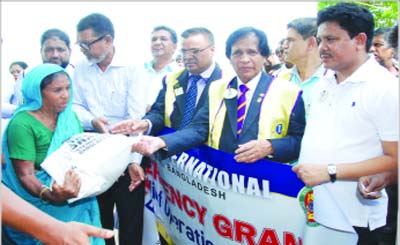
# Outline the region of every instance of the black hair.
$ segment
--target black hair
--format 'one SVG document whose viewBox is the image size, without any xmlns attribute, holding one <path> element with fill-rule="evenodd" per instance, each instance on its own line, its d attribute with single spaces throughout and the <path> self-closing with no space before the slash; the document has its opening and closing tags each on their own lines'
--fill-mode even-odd
<svg viewBox="0 0 400 245">
<path fill-rule="evenodd" d="M 352 3 L 342 2 L 335 5 L 322 10 L 318 13 L 317 22 L 317 26 L 325 22 L 335 22 L 343 29 L 349 34 L 350 38 L 353 38 L 360 33 L 365 33 L 367 37 L 366 48 L 366 52 L 368 52 L 371 46 L 373 37 L 374 29 L 374 18 L 371 12 L 367 9 L 361 6 Z"/>
<path fill-rule="evenodd" d="M 317 31 L 317 22 L 316 18 L 310 18 L 299 18 L 292 21 L 287 24 L 287 29 L 291 28 L 295 30 L 302 36 L 303 40 L 304 40 L 310 37 L 316 37 Z"/>
<path fill-rule="evenodd" d="M 50 29 L 44 32 L 41 37 L 41 41 L 40 42 L 42 48 L 44 43 L 44 42 L 52 37 L 57 37 L 61 40 L 64 41 L 67 47 L 70 48 L 70 39 L 68 35 L 63 31 L 55 28 L 51 29 Z"/>
<path fill-rule="evenodd" d="M 181 37 L 185 39 L 192 35 L 201 34 L 207 37 L 210 45 L 214 45 L 215 41 L 214 40 L 214 36 L 211 31 L 206 28 L 202 27 L 195 27 L 185 30 L 181 35 Z"/>
<path fill-rule="evenodd" d="M 43 91 L 46 87 L 52 83 L 55 78 L 62 74 L 64 74 L 68 76 L 66 77 L 69 77 L 67 73 L 67 72 L 63 70 L 61 71 L 60 71 L 50 74 L 44 78 L 42 80 L 40 86 L 40 90 Z"/>
<path fill-rule="evenodd" d="M 77 26 L 77 32 L 81 32 L 88 29 L 92 29 L 94 33 L 100 36 L 109 34 L 114 40 L 115 30 L 114 32 L 114 27 L 110 19 L 104 15 L 99 13 L 93 13 L 85 17 L 80 20 Z"/>
<path fill-rule="evenodd" d="M 392 30 L 389 36 L 389 45 L 394 48 L 397 49 L 398 47 L 398 24 L 396 24 L 392 29 Z"/>
<path fill-rule="evenodd" d="M 164 30 L 170 33 L 171 39 L 171 41 L 175 44 L 177 44 L 177 36 L 176 32 L 172 29 L 166 26 L 157 26 L 153 29 L 152 33 L 153 33 L 160 30 Z"/>
<path fill-rule="evenodd" d="M 27 63 L 26 63 L 22 61 L 14 61 L 16 62 L 12 62 L 9 67 L 9 71 L 11 69 L 13 65 L 18 65 L 24 70 L 28 67 Z"/>
<path fill-rule="evenodd" d="M 259 51 L 260 53 L 263 57 L 267 57 L 270 55 L 270 51 L 266 34 L 262 31 L 256 28 L 252 27 L 242 27 L 233 32 L 228 38 L 226 42 L 226 47 L 225 54 L 228 59 L 230 59 L 232 47 L 237 41 L 244 38 L 252 33 L 256 35 L 259 41 L 258 46 Z"/>
</svg>

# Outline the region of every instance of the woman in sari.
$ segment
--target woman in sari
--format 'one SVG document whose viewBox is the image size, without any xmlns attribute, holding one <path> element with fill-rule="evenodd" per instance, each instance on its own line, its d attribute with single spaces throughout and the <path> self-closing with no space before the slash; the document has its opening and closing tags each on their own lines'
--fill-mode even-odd
<svg viewBox="0 0 400 245">
<path fill-rule="evenodd" d="M 62 67 L 52 64 L 42 64 L 32 69 L 23 80 L 22 89 L 24 103 L 17 109 L 4 134 L 2 143 L 6 164 L 3 170 L 3 182 L 20 197 L 56 219 L 66 222 L 75 221 L 101 227 L 98 205 L 95 197 L 86 198 L 68 205 L 67 200 L 78 195 L 80 187 L 80 178 L 72 169 L 66 173 L 64 183 L 55 183 L 48 174 L 39 166 L 45 158 L 60 147 L 65 140 L 74 135 L 82 132 L 79 120 L 71 109 L 72 99 L 72 88 L 71 79 Z M 9 227 L 4 227 L 6 238 L 17 244 L 42 244 L 32 237 L 17 231 Z M 91 244 L 104 244 L 104 240 L 99 238 L 91 238 Z"/>
</svg>

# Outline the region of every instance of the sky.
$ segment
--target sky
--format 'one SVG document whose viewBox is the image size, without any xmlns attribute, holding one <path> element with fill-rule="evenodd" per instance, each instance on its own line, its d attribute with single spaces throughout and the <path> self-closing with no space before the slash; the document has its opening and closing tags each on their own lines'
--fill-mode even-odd
<svg viewBox="0 0 400 245">
<path fill-rule="evenodd" d="M 151 59 L 150 46 L 150 34 L 153 28 L 158 25 L 165 25 L 174 29 L 179 36 L 185 29 L 197 26 L 204 26 L 214 33 L 216 45 L 216 61 L 222 65 L 229 65 L 229 61 L 224 55 L 226 38 L 236 29 L 245 26 L 253 26 L 266 32 L 271 49 L 275 49 L 280 39 L 286 36 L 286 24 L 293 19 L 303 17 L 315 17 L 317 12 L 317 2 L 103 2 L 8 2 L 1 1 L 1 36 L 2 40 L 1 53 L 1 61 L 2 81 L 13 79 L 8 71 L 9 64 L 14 61 L 19 60 L 25 61 L 31 67 L 41 63 L 40 48 L 40 38 L 45 29 L 56 28 L 63 30 L 70 36 L 72 52 L 71 57 L 71 63 L 75 64 L 79 60 L 84 58 L 75 42 L 76 42 L 76 26 L 80 19 L 94 12 L 99 12 L 110 18 L 114 25 L 115 31 L 115 42 L 116 50 L 122 50 L 126 54 L 124 58 L 128 61 L 137 64 L 141 64 Z"/>
</svg>

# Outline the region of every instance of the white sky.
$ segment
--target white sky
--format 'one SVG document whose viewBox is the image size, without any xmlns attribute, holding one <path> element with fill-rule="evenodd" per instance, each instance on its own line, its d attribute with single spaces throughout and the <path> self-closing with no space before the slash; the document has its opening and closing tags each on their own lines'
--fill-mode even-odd
<svg viewBox="0 0 400 245">
<path fill-rule="evenodd" d="M 76 26 L 80 19 L 94 12 L 102 13 L 109 17 L 114 24 L 116 49 L 126 53 L 126 59 L 136 63 L 142 63 L 151 59 L 150 46 L 150 35 L 152 28 L 158 25 L 165 25 L 175 29 L 179 37 L 184 30 L 195 26 L 204 26 L 211 30 L 215 36 L 216 46 L 216 61 L 224 66 L 229 62 L 224 55 L 225 42 L 229 34 L 238 28 L 245 26 L 253 26 L 266 32 L 271 49 L 275 49 L 279 40 L 286 35 L 286 24 L 293 19 L 301 17 L 316 17 L 317 2 L 112 2 L 7 2 L 1 1 L 1 35 L 3 42 L 1 48 L 1 59 L 2 81 L 13 79 L 8 71 L 9 64 L 14 61 L 19 60 L 27 62 L 30 68 L 41 63 L 40 50 L 40 37 L 45 30 L 52 28 L 58 28 L 64 31 L 70 36 L 72 49 L 71 62 L 76 64 L 76 61 L 84 58 L 80 52 L 79 48 L 74 44 L 76 40 Z"/>
</svg>

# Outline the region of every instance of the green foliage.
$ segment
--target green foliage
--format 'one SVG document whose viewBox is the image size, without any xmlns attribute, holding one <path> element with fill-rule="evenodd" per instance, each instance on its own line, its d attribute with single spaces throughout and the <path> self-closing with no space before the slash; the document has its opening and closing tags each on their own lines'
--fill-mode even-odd
<svg viewBox="0 0 400 245">
<path fill-rule="evenodd" d="M 395 25 L 398 21 L 398 1 L 380 1 L 346 1 L 348 2 L 352 2 L 356 4 L 360 5 L 370 10 L 374 17 L 375 23 L 375 27 L 391 27 Z M 325 8 L 336 4 L 344 1 L 324 1 L 318 3 L 318 11 L 319 11 Z"/>
</svg>

